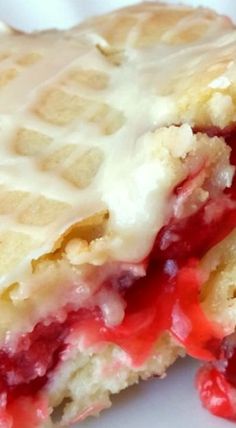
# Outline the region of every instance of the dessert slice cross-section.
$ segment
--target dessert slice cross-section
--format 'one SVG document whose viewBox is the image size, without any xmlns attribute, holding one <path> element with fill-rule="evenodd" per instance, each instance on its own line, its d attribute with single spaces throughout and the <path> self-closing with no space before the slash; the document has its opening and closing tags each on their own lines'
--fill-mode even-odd
<svg viewBox="0 0 236 428">
<path fill-rule="evenodd" d="M 235 367 L 236 285 L 235 258 L 236 208 L 236 64 L 235 60 L 236 30 L 230 20 L 206 9 L 145 3 L 90 20 L 70 30 L 25 34 L 4 28 L 1 33 L 0 62 L 0 314 L 0 425 L 6 428 L 40 428 L 73 424 L 110 406 L 110 395 L 153 375 L 162 376 L 177 357 L 188 354 L 207 363 L 198 376 L 198 385 L 204 403 L 214 414 L 235 419 Z"/>
</svg>

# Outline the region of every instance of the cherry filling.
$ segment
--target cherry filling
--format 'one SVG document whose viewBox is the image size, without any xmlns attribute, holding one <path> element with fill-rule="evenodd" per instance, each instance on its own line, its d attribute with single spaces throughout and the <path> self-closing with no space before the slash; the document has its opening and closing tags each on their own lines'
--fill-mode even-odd
<svg viewBox="0 0 236 428">
<path fill-rule="evenodd" d="M 236 421 L 236 349 L 235 336 L 232 344 L 231 336 L 222 342 L 220 358 L 216 362 L 207 364 L 200 369 L 197 375 L 197 385 L 203 405 L 215 415 Z"/>
<path fill-rule="evenodd" d="M 134 365 L 141 365 L 150 354 L 158 338 L 164 331 L 168 331 L 184 345 L 188 354 L 206 361 L 213 361 L 222 358 L 222 340 L 224 335 L 220 327 L 207 319 L 199 303 L 200 290 L 205 278 L 199 267 L 199 261 L 206 252 L 230 233 L 236 226 L 236 205 L 228 202 L 209 223 L 205 221 L 206 210 L 214 204 L 221 205 L 221 200 L 208 200 L 198 212 L 184 219 L 172 219 L 167 226 L 163 227 L 156 238 L 152 251 L 148 258 L 146 276 L 134 281 L 131 287 L 126 288 L 124 278 L 117 279 L 117 285 L 126 302 L 126 310 L 123 322 L 115 327 L 107 327 L 98 309 L 90 310 L 86 309 L 70 312 L 64 322 L 54 321 L 50 324 L 39 323 L 32 332 L 21 337 L 14 353 L 10 353 L 7 349 L 0 350 L 0 421 L 6 421 L 6 427 L 17 428 L 22 427 L 22 413 L 19 409 L 31 408 L 32 414 L 24 428 L 35 428 L 47 415 L 47 406 L 41 394 L 68 343 L 68 339 L 86 332 L 87 345 L 97 342 L 107 341 L 118 345 L 130 354 Z M 236 351 L 225 357 L 227 371 L 220 371 L 214 366 L 209 366 L 199 374 L 198 384 L 204 404 L 213 412 L 228 417 L 232 417 L 232 401 L 229 395 L 236 384 Z M 236 165 L 236 130 L 226 130 L 221 132 L 232 149 L 231 163 Z M 236 202 L 236 175 L 232 187 L 224 192 L 224 199 Z M 213 395 L 223 400 L 217 411 L 211 406 L 209 397 Z M 220 135 L 219 129 L 212 128 L 205 131 L 211 136 Z M 208 386 L 210 377 L 212 388 Z"/>
</svg>

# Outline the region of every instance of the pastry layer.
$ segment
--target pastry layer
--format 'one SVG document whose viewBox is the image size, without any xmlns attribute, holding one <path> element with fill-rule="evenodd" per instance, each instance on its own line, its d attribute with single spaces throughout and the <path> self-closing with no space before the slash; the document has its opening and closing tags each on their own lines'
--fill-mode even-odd
<svg viewBox="0 0 236 428">
<path fill-rule="evenodd" d="M 57 249 L 63 236 L 80 221 L 101 211 L 109 211 L 109 217 L 106 227 L 106 238 L 97 258 L 93 253 L 89 262 L 103 263 L 109 259 L 133 262 L 142 260 L 151 249 L 156 234 L 165 222 L 168 199 L 173 186 L 180 180 L 178 166 L 173 165 L 167 150 L 173 151 L 173 158 L 185 156 L 187 147 L 178 152 L 178 139 L 171 142 L 172 148 L 156 146 L 150 131 L 168 125 L 188 122 L 193 126 L 214 125 L 223 127 L 235 121 L 235 76 L 234 49 L 236 33 L 230 21 L 204 9 L 195 10 L 184 7 L 170 7 L 151 3 L 119 11 L 65 32 L 50 32 L 28 35 L 11 32 L 2 33 L 0 73 L 1 94 L 0 111 L 2 130 L 0 181 L 1 249 L 0 268 L 2 288 L 30 276 L 32 261 Z M 116 40 L 112 26 L 116 24 L 116 33 L 122 40 Z M 118 50 L 121 57 L 119 63 L 113 59 Z"/>
<path fill-rule="evenodd" d="M 230 21 L 207 10 L 148 3 L 97 18 L 66 32 L 50 32 L 28 35 L 3 31 L 0 52 L 0 112 L 2 139 L 0 150 L 0 313 L 0 357 L 2 417 L 8 428 L 22 428 L 19 408 L 30 408 L 29 428 L 33 428 L 47 420 L 51 407 L 65 404 L 62 419 L 67 422 L 97 412 L 109 403 L 108 395 L 154 373 L 161 375 L 184 349 L 191 355 L 207 360 L 215 360 L 219 355 L 223 338 L 235 330 L 234 240 L 236 219 L 234 165 L 235 127 L 235 55 L 236 31 Z M 121 378 L 114 376 L 117 359 Z M 224 260 L 226 247 L 231 257 Z"/>
<path fill-rule="evenodd" d="M 110 392 L 117 392 L 127 385 L 134 382 L 151 361 L 161 362 L 167 352 L 168 358 L 164 366 L 154 365 L 149 374 L 158 372 L 160 376 L 176 356 L 184 352 L 204 360 L 213 361 L 218 357 L 222 339 L 236 328 L 234 319 L 230 322 L 233 299 L 224 301 L 221 295 L 217 311 L 214 303 L 220 291 L 221 283 L 214 282 L 215 292 L 208 285 L 224 250 L 234 235 L 225 238 L 234 227 L 236 221 L 235 182 L 231 187 L 232 167 L 229 163 L 229 150 L 223 138 L 209 137 L 204 134 L 191 135 L 198 146 L 191 157 L 191 151 L 186 161 L 186 175 L 170 196 L 170 209 L 168 222 L 157 235 L 152 251 L 142 263 L 132 264 L 111 262 L 101 266 L 69 265 L 67 245 L 71 246 L 71 240 L 64 245 L 65 253 L 57 251 L 50 260 L 41 260 L 42 266 L 36 264 L 35 273 L 39 286 L 42 290 L 43 318 L 34 308 L 30 312 L 30 302 L 33 296 L 28 295 L 27 303 L 28 314 L 35 317 L 23 317 L 25 331 L 22 337 L 22 326 L 19 319 L 18 336 L 12 327 L 0 352 L 1 393 L 6 395 L 6 418 L 25 400 L 34 398 L 36 407 L 43 404 L 46 415 L 50 413 L 51 406 L 57 406 L 68 400 L 72 403 L 65 405 L 62 419 L 67 421 L 76 417 L 80 418 L 96 413 L 108 405 Z M 83 361 L 92 365 L 94 360 L 101 365 L 103 349 L 112 349 L 111 359 L 105 359 L 109 374 L 117 354 L 123 365 L 118 371 L 120 375 L 124 369 L 124 378 L 121 383 L 112 377 L 113 387 L 96 379 L 97 368 L 88 370 L 87 393 L 82 393 L 83 399 L 74 396 L 70 388 L 70 379 L 66 375 L 73 377 Z M 8 297 L 9 309 L 26 302 L 16 298 L 17 288 Z M 210 251 L 200 265 L 201 257 L 221 240 L 225 239 Z M 44 273 L 48 269 L 44 289 L 40 270 Z M 52 290 L 57 289 L 60 299 L 49 293 L 51 283 Z M 173 339 L 162 339 L 166 331 L 170 332 Z M 164 341 L 165 346 L 155 349 L 155 343 Z M 179 135 L 181 128 L 166 130 Z M 215 255 L 214 262 L 204 262 L 211 259 L 212 250 Z M 72 385 L 81 380 L 80 373 Z M 38 303 L 40 295 L 40 288 L 36 292 Z M 202 287 L 202 302 L 199 296 Z M 230 160 L 234 161 L 234 150 Z M 220 275 L 227 273 L 225 268 Z M 81 392 L 80 382 L 77 390 Z M 198 150 L 201 155 L 198 160 Z M 10 298 L 15 295 L 15 300 Z"/>
<path fill-rule="evenodd" d="M 112 259 L 108 250 L 112 242 L 118 241 L 118 246 L 121 238 L 104 233 L 105 224 L 109 222 L 106 212 L 76 224 L 58 244 L 58 248 L 52 253 L 32 262 L 32 274 L 28 273 L 24 280 L 10 285 L 2 293 L 0 304 L 1 312 L 5 315 L 0 321 L 0 337 L 4 340 L 5 332 L 9 330 L 13 337 L 25 331 L 29 331 L 37 322 L 52 315 L 63 319 L 64 307 L 68 307 L 72 310 L 82 306 L 88 306 L 101 305 L 93 297 L 107 279 L 112 276 L 118 278 L 122 275 L 131 275 L 131 284 L 134 279 L 144 275 L 143 259 L 139 261 L 134 259 L 132 263 L 128 263 L 125 259 L 119 261 Z M 171 218 L 181 219 L 197 211 L 215 193 L 221 193 L 225 187 L 230 186 L 234 169 L 229 162 L 230 151 L 222 138 L 210 138 L 203 134 L 194 135 L 188 125 L 178 127 L 162 128 L 152 133 L 148 133 L 143 139 L 142 146 L 147 153 L 144 158 L 142 150 L 137 152 L 138 166 L 142 171 L 142 175 L 134 178 L 134 183 L 137 179 L 137 187 L 130 187 L 134 193 L 133 198 L 130 202 L 131 207 L 127 206 L 125 211 L 131 210 L 130 214 L 132 223 L 132 207 L 135 203 L 143 213 L 144 223 L 150 217 L 146 210 L 150 209 L 152 217 L 158 209 L 162 211 L 163 201 L 160 197 L 159 183 L 161 179 L 164 189 L 169 189 L 165 209 L 165 216 L 162 220 L 164 224 L 168 224 Z M 114 319 L 107 320 L 108 324 L 115 325 L 122 319 L 122 302 L 113 292 L 113 299 L 117 300 L 118 315 L 114 314 Z M 147 206 L 142 194 L 146 187 L 149 188 Z M 114 308 L 106 311 L 107 318 L 113 317 Z M 178 185 L 185 182 L 181 189 L 176 190 Z M 159 217 L 155 225 L 154 230 L 158 229 Z M 113 305 L 109 296 L 107 306 Z M 131 239 L 127 230 L 127 240 Z M 178 149 L 173 147 L 178 142 Z M 119 207 L 120 198 L 116 199 Z M 148 234 L 153 236 L 153 229 Z M 9 343 L 12 337 L 8 337 Z"/>
</svg>

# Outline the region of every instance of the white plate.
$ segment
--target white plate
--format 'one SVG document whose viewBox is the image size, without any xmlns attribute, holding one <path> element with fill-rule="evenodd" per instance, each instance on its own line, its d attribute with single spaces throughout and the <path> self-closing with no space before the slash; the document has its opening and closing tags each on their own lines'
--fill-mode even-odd
<svg viewBox="0 0 236 428">
<path fill-rule="evenodd" d="M 28 1 L 24 0 L 0 0 L 0 18 L 13 26 L 20 29 L 33 30 L 57 27 L 63 28 L 75 25 L 80 21 L 91 15 L 104 13 L 115 8 L 137 3 L 137 0 L 32 0 Z M 171 3 L 181 3 L 190 4 L 196 6 L 201 5 L 213 8 L 217 10 L 221 13 L 227 14 L 236 21 L 236 7 L 235 0 L 161 0 L 162 2 Z"/>
<path fill-rule="evenodd" d="M 113 399 L 114 406 L 102 414 L 99 419 L 89 419 L 78 426 L 81 428 L 121 428 L 125 427 L 136 428 L 231 428 L 236 425 L 229 422 L 213 417 L 201 407 L 194 385 L 194 379 L 197 363 L 188 358 L 177 362 L 168 372 L 168 376 L 164 380 L 154 379 L 142 383 L 123 392 Z M 137 2 L 133 0 L 33 0 L 29 2 L 24 0 L 0 0 L 0 19 L 20 29 L 31 30 L 60 27 L 64 28 L 74 25 L 90 15 L 105 12 L 114 8 Z M 195 5 L 205 5 L 216 9 L 220 12 L 227 14 L 236 21 L 236 5 L 235 0 L 181 0 L 184 3 Z M 172 3 L 179 3 L 180 0 L 172 0 Z"/>
<path fill-rule="evenodd" d="M 90 419 L 74 428 L 180 428 L 235 428 L 235 424 L 229 422 L 213 416 L 202 408 L 196 391 L 194 387 L 195 375 L 199 364 L 189 358 L 177 361 L 169 370 L 168 374 L 164 380 L 156 378 L 141 383 L 124 391 L 113 399 L 113 407 L 101 414 L 98 419 Z"/>
</svg>

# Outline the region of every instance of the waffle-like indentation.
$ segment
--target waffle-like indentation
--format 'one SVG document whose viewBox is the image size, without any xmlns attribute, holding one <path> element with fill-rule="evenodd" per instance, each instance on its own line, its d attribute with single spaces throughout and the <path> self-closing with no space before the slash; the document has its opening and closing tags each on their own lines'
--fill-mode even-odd
<svg viewBox="0 0 236 428">
<path fill-rule="evenodd" d="M 128 228 L 132 209 L 137 219 L 136 224 L 143 221 L 141 211 L 136 211 L 134 199 L 125 218 L 122 207 L 129 204 L 129 194 L 121 189 L 131 182 L 130 187 L 139 183 L 136 178 L 149 171 L 149 156 L 146 160 L 146 134 L 156 128 L 168 126 L 172 123 L 190 123 L 201 129 L 202 124 L 208 127 L 217 126 L 225 127 L 235 122 L 234 39 L 230 22 L 204 9 L 196 11 L 183 7 L 170 7 L 151 2 L 94 19 L 71 30 L 60 33 L 53 31 L 30 35 L 9 32 L 2 36 L 2 44 L 0 56 L 0 75 L 2 127 L 0 205 L 1 233 L 9 231 L 23 233 L 23 242 L 27 233 L 37 241 L 33 253 L 29 248 L 28 257 L 22 252 L 22 260 L 29 264 L 30 260 L 48 256 L 55 243 L 61 242 L 63 230 L 73 230 L 73 239 L 89 240 L 99 238 L 92 250 L 91 261 L 95 257 L 103 264 L 109 256 L 119 258 L 119 250 L 113 250 L 113 236 Z M 84 227 L 82 232 L 77 229 L 77 221 L 105 207 L 114 213 L 107 229 L 97 227 L 95 233 L 90 234 L 90 228 Z M 182 178 L 182 146 L 177 140 L 173 130 L 173 155 L 177 160 L 169 177 Z M 104 186 L 103 176 L 104 164 L 112 176 L 112 182 L 118 179 L 117 190 L 112 184 Z M 166 184 L 155 182 L 157 197 L 161 191 L 170 193 L 168 172 L 165 176 Z M 131 232 L 135 238 L 131 253 L 142 257 L 142 245 L 139 253 L 134 226 Z M 15 282 L 22 280 L 16 263 L 12 270 Z M 123 193 L 122 205 L 115 206 L 116 197 L 113 192 Z M 143 201 L 148 200 L 149 180 L 143 188 Z M 113 176 L 113 158 L 109 153 L 118 147 Z M 164 152 L 157 142 L 157 158 L 162 158 Z M 191 147 L 190 138 L 186 130 L 183 141 Z M 75 249 L 78 243 L 74 242 L 70 252 L 75 260 Z M 178 43 L 186 43 L 187 49 L 178 49 Z M 121 128 L 124 123 L 124 128 L 113 137 L 108 136 Z M 163 143 L 167 148 L 171 139 L 167 137 Z M 18 237 L 17 246 L 12 251 L 21 251 Z M 203 36 L 203 42 L 190 44 Z M 119 164 L 121 168 L 122 179 L 119 184 Z M 101 243 L 102 236 L 109 241 Z M 150 170 L 150 180 L 155 178 Z M 157 221 L 163 217 L 158 213 Z M 123 249 L 120 254 L 123 260 Z"/>
<path fill-rule="evenodd" d="M 136 41 L 136 47 L 145 47 L 153 44 L 161 39 L 164 34 L 165 36 L 168 31 L 171 35 L 171 29 L 174 28 L 179 21 L 184 18 L 191 14 L 191 10 L 171 10 L 163 8 L 159 10 L 157 14 L 151 14 L 148 19 L 144 19 L 142 23 L 139 28 L 139 32 Z"/>
<path fill-rule="evenodd" d="M 138 21 L 138 20 L 135 16 L 127 15 L 128 16 L 122 15 L 123 16 L 117 15 L 113 20 L 112 18 L 108 26 L 104 26 L 103 36 L 104 36 L 111 46 L 116 47 L 124 46 L 125 45 L 131 30 L 135 27 Z M 118 27 L 118 31 L 114 30 Z M 100 32 L 101 30 L 103 27 L 100 27 Z"/>
<path fill-rule="evenodd" d="M 40 53 L 36 52 L 30 52 L 23 55 L 18 58 L 17 57 L 16 63 L 22 66 L 27 67 L 32 65 L 39 61 L 42 57 L 42 56 Z"/>
<path fill-rule="evenodd" d="M 12 269 L 32 250 L 37 247 L 38 243 L 37 241 L 27 234 L 19 232 L 9 230 L 9 231 L 0 232 L 0 275 L 7 273 Z"/>
<path fill-rule="evenodd" d="M 13 191 L 7 191 L 3 189 L 0 188 L 0 214 L 2 215 L 7 214 L 11 214 L 15 215 L 16 210 L 19 209 L 20 204 L 24 202 L 29 197 L 29 193 L 22 191 L 17 191 L 19 190 Z"/>
<path fill-rule="evenodd" d="M 209 22 L 198 23 L 194 23 L 194 24 L 190 21 L 189 23 L 183 30 L 170 32 L 169 34 L 163 35 L 162 40 L 171 44 L 174 45 L 174 44 L 189 43 L 196 41 L 200 38 L 203 37 L 204 34 L 207 30 L 209 26 Z"/>
<path fill-rule="evenodd" d="M 0 52 L 0 62 L 5 60 L 6 59 L 10 56 L 10 53 L 8 52 Z"/>
<path fill-rule="evenodd" d="M 89 100 L 86 109 L 84 113 L 85 120 L 98 125 L 101 131 L 105 135 L 110 135 L 114 133 L 121 128 L 124 123 L 124 117 L 123 113 L 115 109 L 109 105 L 105 103 L 100 103 Z"/>
<path fill-rule="evenodd" d="M 105 73 L 99 70 L 93 69 L 95 70 L 87 69 L 75 69 L 73 70 L 72 70 L 67 74 L 63 80 L 63 83 L 68 87 L 75 88 L 75 90 L 77 86 L 79 88 L 82 86 L 86 87 L 93 90 L 102 90 L 106 88 L 107 88 L 109 81 L 109 76 Z"/>
<path fill-rule="evenodd" d="M 190 9 L 180 9 L 174 8 L 172 9 L 159 6 L 156 14 L 151 11 L 156 6 L 150 6 L 149 11 L 147 6 L 145 15 L 142 13 L 143 6 L 136 8 L 135 15 L 130 13 L 125 16 L 124 14 L 118 14 L 108 18 L 110 21 L 105 22 L 103 19 L 103 25 L 99 18 L 96 20 L 96 24 L 99 29 L 99 33 L 104 37 L 109 44 L 111 49 L 123 49 L 130 44 L 138 48 L 151 46 L 160 40 L 173 44 L 182 43 L 191 43 L 203 37 L 210 25 L 210 21 L 214 20 L 214 13 L 204 10 L 204 20 L 200 19 L 192 18 L 195 12 Z M 115 27 L 118 31 L 113 31 Z"/>
<path fill-rule="evenodd" d="M 47 156 L 44 157 L 40 163 L 41 168 L 45 170 L 49 170 L 60 169 L 66 161 L 72 154 L 76 152 L 77 148 L 76 146 L 72 144 L 68 144 L 54 151 Z"/>
<path fill-rule="evenodd" d="M 85 100 L 78 96 L 71 95 L 61 90 L 55 88 L 50 90 L 45 93 L 40 97 L 39 101 L 35 107 L 35 112 L 44 120 L 56 125 L 66 125 L 70 123 L 77 118 L 80 118 L 85 109 Z"/>
<path fill-rule="evenodd" d="M 97 173 L 102 163 L 104 155 L 102 151 L 97 147 L 95 147 L 88 150 L 82 155 L 75 160 L 63 171 L 63 177 L 68 180 L 72 183 L 79 188 L 84 188 L 88 186 L 92 181 L 94 177 Z"/>
<path fill-rule="evenodd" d="M 23 224 L 31 225 L 36 226 L 45 226 L 49 224 L 54 221 L 61 216 L 64 211 L 69 208 L 69 205 L 63 202 L 46 198 L 40 195 L 37 199 L 33 198 L 27 207 L 20 212 L 18 216 L 17 221 Z"/>
<path fill-rule="evenodd" d="M 83 98 L 77 95 L 72 95 L 60 89 L 55 88 L 48 91 L 41 96 L 34 109 L 37 114 L 43 119 L 52 124 L 61 126 L 69 124 L 75 120 L 79 120 L 93 123 L 99 126 L 103 134 L 109 135 L 117 131 L 124 123 L 124 118 L 122 113 L 105 103 L 99 102 L 92 99 Z"/>
<path fill-rule="evenodd" d="M 16 78 L 19 72 L 17 69 L 12 67 L 12 68 L 7 69 L 5 70 L 1 70 L 0 73 L 0 88 L 1 88 L 7 85 L 8 83 Z"/>
<path fill-rule="evenodd" d="M 13 142 L 13 148 L 18 154 L 26 156 L 35 156 L 39 154 L 44 152 L 45 149 L 49 146 L 52 141 L 52 139 L 46 135 L 32 129 L 26 128 L 20 128 L 17 132 Z"/>
</svg>

